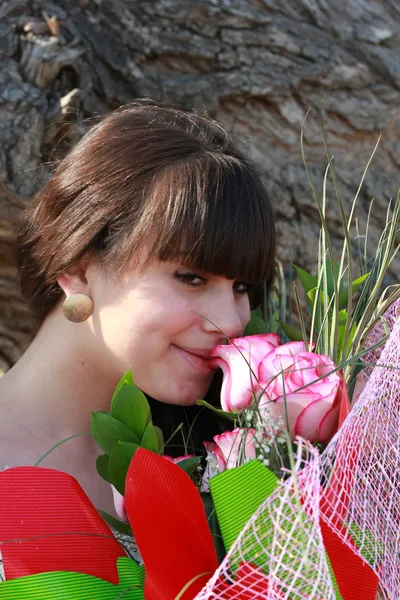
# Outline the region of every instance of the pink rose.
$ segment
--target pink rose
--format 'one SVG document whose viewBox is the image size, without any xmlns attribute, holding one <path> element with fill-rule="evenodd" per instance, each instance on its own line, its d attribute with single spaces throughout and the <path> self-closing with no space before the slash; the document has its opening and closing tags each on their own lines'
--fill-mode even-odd
<svg viewBox="0 0 400 600">
<path fill-rule="evenodd" d="M 266 334 L 234 339 L 232 344 L 217 346 L 212 352 L 212 366 L 221 368 L 224 375 L 221 393 L 221 406 L 226 411 L 237 412 L 250 406 L 255 392 L 256 398 L 262 395 L 259 408 L 264 408 L 265 423 L 267 423 L 267 406 L 274 421 L 280 420 L 286 427 L 285 397 L 287 406 L 289 431 L 292 438 L 299 435 L 311 441 L 324 443 L 330 440 L 339 427 L 339 415 L 348 414 L 349 404 L 344 382 L 338 389 L 343 376 L 337 371 L 332 372 L 335 367 L 332 361 L 326 356 L 307 351 L 303 342 L 290 342 L 282 345 L 277 334 Z"/>
<path fill-rule="evenodd" d="M 272 351 L 260 362 L 258 373 L 260 384 L 259 392 L 266 390 L 260 401 L 260 410 L 268 408 L 271 416 L 280 419 L 286 428 L 286 411 L 288 420 L 289 431 L 291 438 L 299 435 L 313 442 L 327 443 L 338 429 L 339 416 L 343 394 L 338 392 L 342 376 L 335 370 L 335 366 L 329 357 L 310 352 L 305 349 L 303 342 L 292 342 L 279 346 Z"/>
<path fill-rule="evenodd" d="M 177 457 L 164 456 L 164 458 L 171 462 L 175 464 L 177 464 L 182 461 L 187 459 L 192 458 L 196 455 L 193 454 L 188 454 L 188 455 Z"/>
<path fill-rule="evenodd" d="M 234 339 L 229 344 L 216 346 L 211 353 L 212 358 L 210 363 L 213 368 L 221 368 L 224 374 L 221 392 L 221 405 L 224 410 L 232 412 L 237 412 L 248 407 L 251 403 L 253 397 L 252 390 L 257 388 L 258 368 L 260 363 L 264 357 L 280 344 L 279 335 L 270 333 Z"/>
<path fill-rule="evenodd" d="M 125 507 L 125 500 L 123 495 L 112 485 L 113 498 L 115 511 L 119 519 L 125 523 L 129 522 Z"/>
<path fill-rule="evenodd" d="M 112 485 L 113 498 L 115 511 L 120 520 L 126 523 L 129 522 L 125 507 L 125 499 L 123 495 Z M 180 461 L 191 458 L 195 455 L 189 453 L 188 455 L 177 457 L 176 458 L 165 455 L 163 458 L 177 465 Z"/>
<path fill-rule="evenodd" d="M 212 442 L 204 442 L 208 454 L 214 456 L 217 460 L 220 472 L 238 466 L 241 462 L 245 461 L 256 458 L 256 450 L 257 446 L 254 429 L 243 429 L 237 428 L 232 431 L 227 431 L 220 435 L 215 435 Z"/>
</svg>

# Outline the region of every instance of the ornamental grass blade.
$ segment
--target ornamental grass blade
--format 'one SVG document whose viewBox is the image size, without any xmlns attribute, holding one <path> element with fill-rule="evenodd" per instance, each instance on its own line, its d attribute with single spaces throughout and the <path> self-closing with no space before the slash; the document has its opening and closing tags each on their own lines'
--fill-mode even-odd
<svg viewBox="0 0 400 600">
<path fill-rule="evenodd" d="M 382 293 L 384 279 L 400 247 L 396 243 L 396 237 L 399 227 L 400 202 L 399 195 L 393 205 L 389 204 L 385 227 L 381 236 L 371 265 L 368 265 L 367 252 L 369 227 L 372 211 L 373 200 L 369 206 L 364 244 L 361 249 L 359 228 L 355 213 L 356 206 L 365 177 L 380 142 L 379 136 L 365 167 L 357 190 L 351 204 L 349 214 L 346 213 L 337 178 L 333 158 L 330 153 L 321 121 L 320 124 L 321 134 L 328 163 L 324 174 L 321 200 L 308 166 L 303 143 L 305 120 L 301 132 L 301 150 L 304 164 L 320 219 L 321 227 L 318 256 L 317 284 L 312 297 L 308 299 L 311 317 L 310 341 L 316 339 L 316 351 L 328 355 L 337 364 L 346 364 L 345 377 L 347 382 L 353 380 L 357 365 L 348 363 L 348 358 L 360 353 L 364 338 L 383 313 L 382 311 L 387 304 L 382 301 L 387 290 Z M 326 219 L 327 191 L 328 176 L 332 182 L 338 210 L 341 220 L 344 239 L 339 263 L 335 262 L 332 243 Z M 352 246 L 352 228 L 357 232 L 358 252 L 354 253 Z M 393 301 L 400 296 L 400 286 L 391 296 Z M 355 267 L 360 272 L 354 277 Z M 355 293 L 359 293 L 359 299 L 354 299 Z"/>
</svg>

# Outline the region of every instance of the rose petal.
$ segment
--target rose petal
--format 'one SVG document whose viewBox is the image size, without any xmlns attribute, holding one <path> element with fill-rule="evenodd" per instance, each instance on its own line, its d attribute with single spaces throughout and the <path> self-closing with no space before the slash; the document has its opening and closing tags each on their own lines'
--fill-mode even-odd
<svg viewBox="0 0 400 600">
<path fill-rule="evenodd" d="M 188 454 L 188 455 L 177 457 L 172 457 L 165 455 L 163 455 L 163 459 L 164 458 L 175 464 L 177 464 L 182 461 L 195 456 L 194 454 Z"/>
<path fill-rule="evenodd" d="M 215 442 L 204 441 L 203 443 L 206 448 L 207 452 L 207 453 L 212 455 L 217 459 L 219 467 L 219 469 L 222 473 L 226 468 L 226 461 L 221 450 L 217 445 Z"/>
<path fill-rule="evenodd" d="M 279 417 L 281 420 L 281 429 L 287 429 L 286 415 L 287 414 L 289 425 L 289 433 L 291 438 L 293 439 L 297 433 L 296 430 L 296 424 L 299 417 L 307 406 L 320 399 L 320 395 L 313 393 L 296 392 L 287 394 L 286 397 L 282 396 L 275 401 L 264 404 L 264 408 L 268 408 L 273 419 L 278 423 Z M 260 410 L 262 414 L 263 407 L 260 403 Z M 285 406 L 285 400 L 286 402 L 286 409 Z"/>
<path fill-rule="evenodd" d="M 226 469 L 236 467 L 240 456 L 244 454 L 245 459 L 256 458 L 255 430 L 251 428 L 247 430 L 237 428 L 232 431 L 228 431 L 220 435 L 214 436 L 214 440 L 223 457 L 226 462 Z M 244 441 L 245 445 L 244 450 L 242 446 Z M 216 454 L 215 449 L 214 452 Z"/>
<path fill-rule="evenodd" d="M 266 382 L 268 379 L 289 368 L 295 361 L 294 357 L 304 350 L 304 342 L 290 342 L 271 350 L 262 360 L 259 366 L 258 374 L 260 381 Z"/>
<path fill-rule="evenodd" d="M 347 387 L 342 372 L 339 370 L 339 382 L 334 402 L 332 408 L 327 413 L 320 423 L 318 434 L 318 439 L 321 443 L 325 443 L 329 442 L 338 429 L 339 429 L 350 412 L 351 408 Z"/>
<path fill-rule="evenodd" d="M 320 423 L 317 436 L 320 443 L 326 443 L 330 441 L 336 432 L 338 428 L 338 423 L 340 407 L 337 405 L 331 408 L 322 419 Z"/>
<path fill-rule="evenodd" d="M 251 402 L 253 395 L 252 391 L 257 387 L 258 367 L 263 357 L 280 344 L 280 340 L 278 334 L 260 334 L 241 338 L 234 338 L 230 344 L 216 346 L 212 351 L 210 364 L 211 368 L 221 368 L 224 374 L 221 392 L 221 405 L 224 410 L 236 412 L 248 407 Z"/>
<path fill-rule="evenodd" d="M 284 354 L 289 354 L 293 356 L 297 356 L 300 353 L 306 352 L 305 347 L 305 345 L 303 341 L 292 341 L 294 342 L 289 342 L 285 344 L 281 345 L 277 352 L 277 353 Z"/>
<path fill-rule="evenodd" d="M 248 407 L 252 399 L 252 381 L 251 377 L 253 377 L 254 388 L 258 383 L 252 375 L 250 368 L 245 359 L 238 349 L 233 346 L 229 345 L 227 346 L 221 346 L 219 352 L 219 357 L 211 359 L 211 365 L 220 367 L 223 372 L 223 381 L 221 389 L 221 405 L 223 409 L 229 412 L 237 412 Z"/>
<path fill-rule="evenodd" d="M 332 407 L 332 399 L 328 398 L 322 397 L 307 406 L 298 417 L 295 427 L 295 435 L 299 435 L 313 442 L 320 441 L 318 438 L 318 431 L 320 423 Z"/>
<path fill-rule="evenodd" d="M 120 494 L 116 488 L 112 484 L 112 490 L 114 503 L 115 511 L 120 520 L 128 524 L 129 520 L 126 512 L 125 505 L 125 497 Z"/>
<path fill-rule="evenodd" d="M 203 443 L 208 453 L 209 452 L 212 453 L 216 445 L 215 442 L 205 441 L 203 441 Z"/>
<path fill-rule="evenodd" d="M 256 348 L 261 348 L 265 349 L 264 355 L 270 351 L 274 348 L 281 345 L 281 341 L 278 334 L 272 333 L 265 334 L 257 334 L 240 338 L 236 338 L 232 339 L 232 343 L 239 346 L 246 347 L 246 345 L 250 345 Z M 259 351 L 262 353 L 264 350 Z"/>
<path fill-rule="evenodd" d="M 350 412 L 352 407 L 350 401 L 348 391 L 343 374 L 340 370 L 339 374 L 340 378 L 340 382 L 339 387 L 337 392 L 337 396 L 339 403 L 340 410 L 339 411 L 339 418 L 338 427 L 340 428 Z"/>
</svg>

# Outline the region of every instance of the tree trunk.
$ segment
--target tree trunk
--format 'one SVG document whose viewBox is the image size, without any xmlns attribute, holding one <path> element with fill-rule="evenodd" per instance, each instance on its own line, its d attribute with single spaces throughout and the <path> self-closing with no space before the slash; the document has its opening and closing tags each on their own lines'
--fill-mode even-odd
<svg viewBox="0 0 400 600">
<path fill-rule="evenodd" d="M 358 214 L 362 231 L 371 198 L 376 198 L 370 226 L 370 254 L 374 252 L 390 198 L 396 196 L 400 155 L 400 71 L 399 50 L 400 12 L 398 0 L 64 0 L 51 3 L 44 0 L 3 0 L 0 7 L 0 180 L 4 184 L 0 191 L 0 367 L 6 368 L 16 360 L 26 344 L 32 319 L 18 292 L 17 276 L 12 265 L 12 228 L 19 211 L 48 176 L 53 165 L 90 126 L 90 117 L 105 113 L 137 97 L 147 96 L 177 105 L 204 110 L 227 125 L 259 167 L 275 205 L 279 224 L 279 255 L 285 266 L 290 262 L 291 251 L 294 262 L 306 268 L 315 264 L 320 223 L 300 152 L 300 131 L 308 109 L 304 133 L 305 154 L 317 188 L 321 192 L 326 160 L 319 124 L 321 116 L 347 212 L 380 131 L 384 134 L 360 194 Z M 341 230 L 340 216 L 332 189 L 328 186 L 328 217 L 330 230 L 339 246 Z M 391 275 L 395 281 L 399 262 L 394 264 Z"/>
</svg>

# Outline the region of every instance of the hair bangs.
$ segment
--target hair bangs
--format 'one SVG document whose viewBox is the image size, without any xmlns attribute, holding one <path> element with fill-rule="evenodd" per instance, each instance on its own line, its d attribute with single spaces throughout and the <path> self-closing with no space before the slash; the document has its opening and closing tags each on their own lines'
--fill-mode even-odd
<svg viewBox="0 0 400 600">
<path fill-rule="evenodd" d="M 181 262 L 206 272 L 250 283 L 271 285 L 274 275 L 275 235 L 273 214 L 263 186 L 258 176 L 244 160 L 231 155 L 217 156 L 210 153 L 191 157 L 176 169 L 176 164 L 158 176 L 147 205 L 148 214 L 146 218 L 148 234 L 153 230 L 154 242 L 151 255 L 160 259 Z"/>
</svg>

